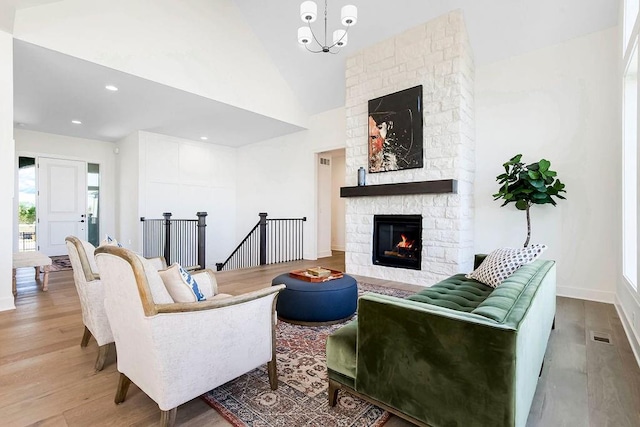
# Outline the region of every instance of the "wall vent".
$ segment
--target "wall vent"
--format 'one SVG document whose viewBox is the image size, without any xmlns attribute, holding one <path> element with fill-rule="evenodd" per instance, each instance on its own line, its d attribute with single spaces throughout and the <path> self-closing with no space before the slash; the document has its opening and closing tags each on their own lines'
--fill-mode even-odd
<svg viewBox="0 0 640 427">
<path fill-rule="evenodd" d="M 613 345 L 610 334 L 606 333 L 590 331 L 591 340 L 595 342 L 603 343 L 606 344 Z"/>
</svg>

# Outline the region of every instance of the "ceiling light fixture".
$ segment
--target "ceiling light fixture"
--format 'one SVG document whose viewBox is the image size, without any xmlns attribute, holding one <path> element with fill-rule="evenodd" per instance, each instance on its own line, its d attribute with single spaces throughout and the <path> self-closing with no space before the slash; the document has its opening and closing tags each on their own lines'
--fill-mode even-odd
<svg viewBox="0 0 640 427">
<path fill-rule="evenodd" d="M 79 120 L 72 120 L 71 123 L 73 124 L 75 124 L 78 125 L 83 123 Z"/>
<path fill-rule="evenodd" d="M 200 139 L 204 141 L 208 140 L 208 137 L 204 136 L 201 136 Z"/>
<path fill-rule="evenodd" d="M 110 91 L 114 91 L 114 92 L 119 90 L 118 87 L 117 87 L 113 85 L 106 85 L 105 88 L 106 89 Z"/>
<path fill-rule="evenodd" d="M 298 30 L 298 42 L 304 45 L 309 52 L 316 53 L 330 53 L 334 54 L 338 52 L 340 48 L 347 45 L 348 38 L 347 33 L 350 27 L 356 24 L 357 20 L 357 7 L 353 5 L 347 5 L 342 7 L 341 12 L 341 21 L 347 30 L 341 29 L 333 31 L 333 44 L 329 45 L 327 41 L 327 0 L 325 0 L 324 23 L 324 43 L 320 42 L 311 28 L 311 23 L 315 21 L 317 17 L 317 4 L 313 1 L 304 1 L 300 7 L 300 16 L 303 22 L 307 23 L 306 27 L 300 27 Z M 317 45 L 316 49 L 312 49 L 308 47 L 314 40 Z"/>
</svg>

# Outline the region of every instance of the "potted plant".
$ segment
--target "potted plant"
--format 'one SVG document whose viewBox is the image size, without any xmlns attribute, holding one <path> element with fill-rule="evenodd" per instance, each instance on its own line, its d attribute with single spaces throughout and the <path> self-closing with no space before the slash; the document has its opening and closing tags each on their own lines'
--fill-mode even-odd
<svg viewBox="0 0 640 427">
<path fill-rule="evenodd" d="M 523 247 L 528 247 L 531 234 L 530 208 L 534 205 L 550 204 L 554 206 L 558 203 L 553 198 L 566 199 L 558 193 L 566 192 L 564 184 L 556 178 L 557 172 L 550 170 L 550 162 L 545 159 L 526 165 L 521 160 L 523 154 L 518 154 L 502 165 L 506 171 L 495 178 L 501 184 L 498 192 L 493 195 L 494 200 L 504 199 L 502 206 L 515 202 L 516 209 L 526 211 L 527 227 L 527 237 Z"/>
</svg>

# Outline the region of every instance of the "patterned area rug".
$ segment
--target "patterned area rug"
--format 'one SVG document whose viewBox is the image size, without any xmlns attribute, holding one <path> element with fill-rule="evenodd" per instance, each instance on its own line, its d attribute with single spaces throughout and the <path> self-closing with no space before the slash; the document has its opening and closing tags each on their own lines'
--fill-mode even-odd
<svg viewBox="0 0 640 427">
<path fill-rule="evenodd" d="M 71 262 L 67 254 L 60 256 L 51 256 L 52 262 L 50 269 L 51 272 L 70 270 L 72 270 Z"/>
<path fill-rule="evenodd" d="M 379 408 L 346 393 L 339 392 L 337 405 L 333 408 L 328 407 L 327 379 L 325 345 L 327 336 L 344 324 L 314 327 L 300 326 L 278 321 L 276 338 L 279 385 L 276 391 L 270 390 L 266 366 L 262 366 L 236 379 L 205 394 L 201 397 L 235 427 L 296 427 L 301 426 L 334 427 L 380 427 L 389 419 L 389 413 Z M 373 292 L 400 297 L 409 296 L 412 292 L 359 283 L 359 294 Z"/>
</svg>

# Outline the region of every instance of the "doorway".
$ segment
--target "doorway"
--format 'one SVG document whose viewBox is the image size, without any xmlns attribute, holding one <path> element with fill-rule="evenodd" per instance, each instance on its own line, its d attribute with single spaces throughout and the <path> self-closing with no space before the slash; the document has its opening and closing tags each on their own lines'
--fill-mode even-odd
<svg viewBox="0 0 640 427">
<path fill-rule="evenodd" d="M 318 248 L 318 258 L 331 256 L 333 251 L 345 251 L 345 204 L 344 199 L 340 198 L 340 187 L 345 186 L 345 148 L 318 153 L 318 172 L 317 176 L 318 190 L 318 236 L 317 240 Z"/>
<path fill-rule="evenodd" d="M 72 235 L 83 240 L 87 240 L 87 224 L 86 220 L 87 204 L 87 163 L 83 161 L 39 157 L 38 162 L 38 179 L 37 222 L 38 250 L 48 256 L 67 255 L 65 237 Z"/>
</svg>

